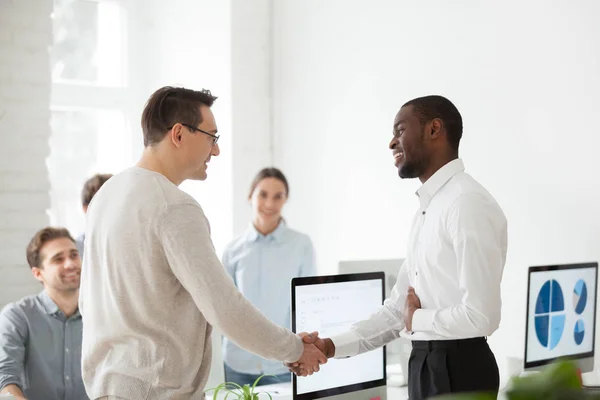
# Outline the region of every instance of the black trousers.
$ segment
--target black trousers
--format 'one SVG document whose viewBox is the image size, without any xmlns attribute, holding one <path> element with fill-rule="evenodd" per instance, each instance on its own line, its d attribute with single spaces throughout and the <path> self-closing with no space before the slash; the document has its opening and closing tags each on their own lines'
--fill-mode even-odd
<svg viewBox="0 0 600 400">
<path fill-rule="evenodd" d="M 437 341 L 412 341 L 413 347 L 409 361 L 408 391 L 410 400 L 420 400 L 441 394 L 478 391 L 498 393 L 499 387 L 499 372 L 496 360 L 487 343 L 485 337 L 459 340 Z"/>
</svg>

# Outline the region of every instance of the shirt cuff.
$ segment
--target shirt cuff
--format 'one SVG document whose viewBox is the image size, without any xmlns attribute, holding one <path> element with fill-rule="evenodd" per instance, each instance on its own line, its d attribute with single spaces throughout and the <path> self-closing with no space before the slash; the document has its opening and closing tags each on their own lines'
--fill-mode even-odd
<svg viewBox="0 0 600 400">
<path fill-rule="evenodd" d="M 290 354 L 284 361 L 286 363 L 294 363 L 298 361 L 302 356 L 304 351 L 304 345 L 303 341 L 301 337 L 296 335 L 295 340 L 295 348 Z"/>
<path fill-rule="evenodd" d="M 12 377 L 0 377 L 0 391 L 2 391 L 6 386 L 10 385 L 14 385 L 18 386 L 22 393 L 23 391 L 23 386 L 20 381 L 19 379 L 16 379 Z"/>
<path fill-rule="evenodd" d="M 330 337 L 335 347 L 335 351 L 334 358 L 345 358 L 357 355 L 359 352 L 359 343 L 361 339 L 357 333 L 353 331 L 349 331 L 344 333 Z"/>
<path fill-rule="evenodd" d="M 434 331 L 433 326 L 434 318 L 438 310 L 432 309 L 417 309 L 414 313 L 412 319 L 412 332 L 429 331 Z"/>
</svg>

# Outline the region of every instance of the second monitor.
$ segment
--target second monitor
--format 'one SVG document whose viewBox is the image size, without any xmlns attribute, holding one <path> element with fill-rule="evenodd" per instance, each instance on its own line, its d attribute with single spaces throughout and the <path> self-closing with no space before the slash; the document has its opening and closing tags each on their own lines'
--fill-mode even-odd
<svg viewBox="0 0 600 400">
<path fill-rule="evenodd" d="M 561 358 L 575 359 L 582 372 L 589 372 L 593 370 L 595 349 L 596 300 L 597 296 L 598 263 L 567 264 L 530 267 L 528 277 L 527 310 L 524 367 L 527 370 L 535 369 Z"/>
</svg>

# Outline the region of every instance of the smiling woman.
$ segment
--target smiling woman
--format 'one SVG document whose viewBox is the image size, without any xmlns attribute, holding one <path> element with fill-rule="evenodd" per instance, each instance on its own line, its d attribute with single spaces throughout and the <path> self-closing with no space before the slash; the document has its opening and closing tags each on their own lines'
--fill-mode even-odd
<svg viewBox="0 0 600 400">
<path fill-rule="evenodd" d="M 289 285 L 292 278 L 316 274 L 312 242 L 308 236 L 287 227 L 281 213 L 289 195 L 289 184 L 283 173 L 275 168 L 264 168 L 255 177 L 250 186 L 249 199 L 253 212 L 252 222 L 246 231 L 227 246 L 223 256 L 223 263 L 240 291 L 273 322 L 280 326 L 290 327 Z M 239 385 L 252 384 L 260 375 L 269 374 L 260 380 L 260 385 L 289 381 L 290 375 L 286 367 L 281 363 L 264 359 L 242 349 L 226 338 L 223 342 L 223 356 L 225 364 L 225 380 Z"/>
</svg>

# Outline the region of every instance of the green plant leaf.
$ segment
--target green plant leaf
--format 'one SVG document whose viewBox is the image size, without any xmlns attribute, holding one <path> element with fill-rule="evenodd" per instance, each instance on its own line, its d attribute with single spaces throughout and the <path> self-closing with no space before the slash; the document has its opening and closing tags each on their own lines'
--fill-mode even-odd
<svg viewBox="0 0 600 400">
<path fill-rule="evenodd" d="M 218 394 L 222 389 L 227 390 L 226 387 L 226 383 L 223 383 L 219 385 L 215 388 L 213 389 L 208 389 L 208 391 L 214 390 L 213 399 L 214 400 L 216 400 L 218 395 Z"/>
<path fill-rule="evenodd" d="M 574 399 L 578 397 L 577 393 L 581 393 L 580 380 L 576 365 L 569 361 L 560 361 L 547 365 L 541 372 L 522 377 L 515 377 L 511 380 L 508 388 L 506 391 L 508 399 L 513 400 L 546 399 Z"/>
<path fill-rule="evenodd" d="M 265 394 L 270 398 L 268 399 L 272 400 L 272 397 L 270 393 L 266 392 L 260 392 Z"/>
<path fill-rule="evenodd" d="M 243 386 L 243 393 L 245 397 L 245 399 L 251 400 L 252 398 L 252 394 L 253 392 L 248 383 Z"/>
<path fill-rule="evenodd" d="M 251 388 L 249 384 L 241 386 L 234 382 L 226 382 L 222 383 L 215 388 L 207 389 L 206 392 L 213 391 L 214 389 L 213 400 L 217 400 L 217 396 L 220 391 L 227 391 L 227 394 L 225 396 L 225 400 L 227 399 L 229 395 L 234 395 L 240 400 L 259 400 L 259 394 L 263 393 L 267 394 L 270 400 L 272 400 L 272 396 L 267 392 L 262 392 L 258 393 L 254 391 L 259 382 L 263 377 L 270 376 L 277 378 L 275 375 L 263 374 L 255 380 Z"/>
<path fill-rule="evenodd" d="M 225 400 L 227 400 L 228 396 L 232 394 L 233 393 L 239 400 L 240 396 L 240 395 L 234 392 L 230 391 L 226 394 L 226 395 L 224 399 Z M 212 399 L 215 400 L 217 399 Z"/>
<path fill-rule="evenodd" d="M 226 400 L 230 394 L 236 395 L 239 399 L 240 393 L 235 392 L 243 387 L 234 382 L 224 382 L 220 384 L 215 388 L 213 388 L 205 390 L 205 392 L 213 391 L 214 390 L 213 396 L 213 400 L 217 400 L 218 394 L 221 391 L 226 391 L 227 393 L 225 397 Z M 232 386 L 231 390 L 228 386 Z"/>
<path fill-rule="evenodd" d="M 509 400 L 590 400 L 597 397 L 584 392 L 580 386 L 581 384 L 576 365 L 569 361 L 559 361 L 545 367 L 541 372 L 521 377 L 516 377 L 511 380 L 508 387 L 505 392 L 505 398 Z M 491 400 L 497 397 L 483 393 L 459 393 L 435 397 L 435 400 Z"/>
<path fill-rule="evenodd" d="M 255 380 L 255 381 L 252 387 L 252 391 L 253 393 L 257 385 L 262 378 L 266 376 L 270 376 L 276 378 L 276 376 L 271 374 L 264 374 L 260 376 Z"/>
</svg>

